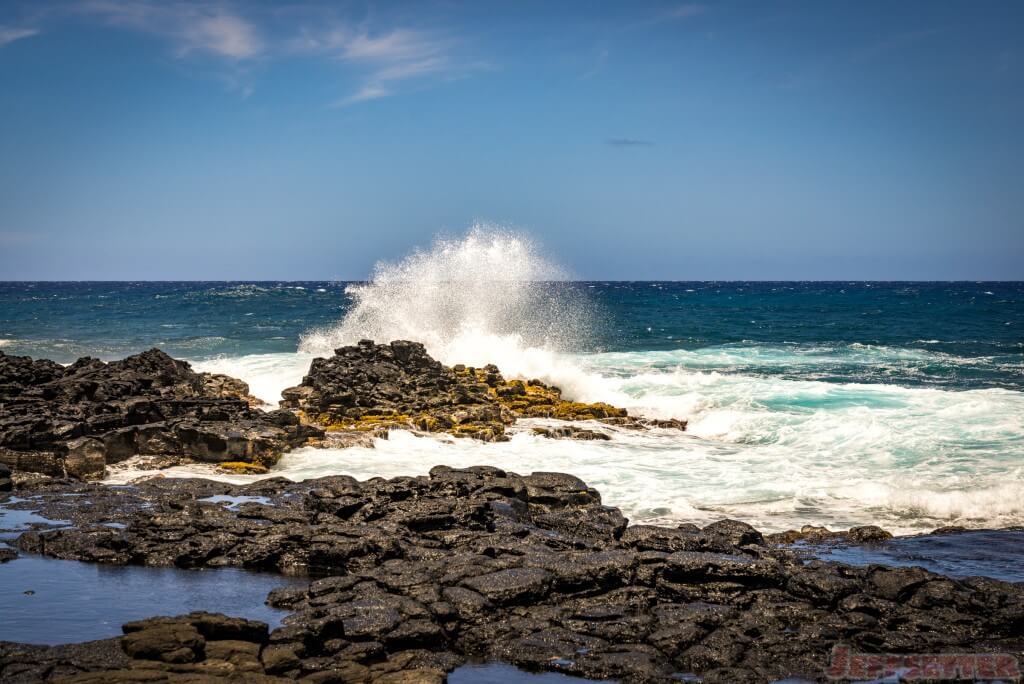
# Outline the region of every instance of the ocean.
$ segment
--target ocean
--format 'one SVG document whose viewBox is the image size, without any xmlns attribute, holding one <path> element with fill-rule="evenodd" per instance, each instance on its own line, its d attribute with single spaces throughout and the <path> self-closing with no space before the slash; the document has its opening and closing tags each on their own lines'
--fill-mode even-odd
<svg viewBox="0 0 1024 684">
<path fill-rule="evenodd" d="M 254 394 L 274 404 L 283 389 L 298 383 L 312 358 L 359 339 L 419 339 L 444 363 L 497 364 L 506 375 L 555 382 L 569 398 L 613 403 L 645 416 L 688 419 L 688 430 L 613 431 L 610 442 L 551 440 L 532 434 L 528 420 L 509 442 L 492 444 L 394 431 L 371 448 L 300 449 L 285 456 L 272 473 L 296 479 L 335 474 L 367 477 L 424 474 L 434 465 L 490 464 L 518 472 L 561 471 L 579 475 L 635 522 L 682 523 L 737 518 L 768 532 L 815 524 L 836 529 L 871 523 L 904 535 L 947 525 L 989 528 L 1024 524 L 1024 282 L 587 282 L 555 280 L 561 274 L 527 243 L 480 244 L 442 243 L 395 264 L 382 264 L 367 282 L 0 282 L 0 351 L 70 362 L 83 354 L 111 360 L 156 346 L 199 369 L 227 373 L 248 381 Z M 199 466 L 174 468 L 172 473 L 211 475 L 213 471 Z M 142 471 L 113 470 L 110 481 L 126 481 Z M 237 482 L 246 477 L 214 475 Z"/>
</svg>

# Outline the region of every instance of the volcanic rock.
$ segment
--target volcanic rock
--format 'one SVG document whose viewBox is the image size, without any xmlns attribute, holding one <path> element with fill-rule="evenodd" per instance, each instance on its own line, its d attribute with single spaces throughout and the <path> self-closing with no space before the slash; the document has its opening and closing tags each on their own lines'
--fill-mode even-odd
<svg viewBox="0 0 1024 684">
<path fill-rule="evenodd" d="M 105 466 L 138 455 L 166 456 L 212 463 L 231 461 L 271 465 L 286 451 L 322 434 L 319 429 L 304 425 L 289 411 L 264 412 L 250 407 L 247 385 L 229 377 L 195 373 L 187 364 L 155 349 L 108 364 L 86 356 L 66 368 L 50 361 L 0 354 L 0 462 L 14 470 L 83 479 L 102 478 Z M 6 479 L 0 473 L 0 488 Z"/>
<path fill-rule="evenodd" d="M 300 385 L 284 391 L 281 406 L 296 410 L 309 422 L 335 432 L 355 431 L 384 436 L 388 429 L 397 428 L 449 433 L 457 437 L 471 437 L 487 441 L 506 441 L 505 429 L 520 417 L 539 417 L 569 420 L 628 419 L 627 411 L 602 403 L 588 404 L 563 400 L 559 389 L 537 381 L 505 380 L 496 366 L 490 365 L 478 369 L 459 365 L 449 368 L 429 356 L 422 344 L 402 340 L 380 345 L 364 339 L 354 346 L 341 347 L 328 359 L 315 359 Z M 601 432 L 577 430 L 564 433 L 551 432 L 546 436 L 574 436 L 587 439 L 607 438 Z"/>
<path fill-rule="evenodd" d="M 823 680 L 833 647 L 841 644 L 859 653 L 1019 653 L 1024 646 L 1024 586 L 980 578 L 953 579 L 917 568 L 857 567 L 820 561 L 806 562 L 742 522 L 725 520 L 702 527 L 627 526 L 620 512 L 603 504 L 599 493 L 575 476 L 551 472 L 522 476 L 493 467 L 458 469 L 438 466 L 427 476 L 359 481 L 343 475 L 296 483 L 274 478 L 243 486 L 200 480 L 158 479 L 118 490 L 93 483 L 42 483 L 30 492 L 41 516 L 73 523 L 65 528 L 25 531 L 16 542 L 25 551 L 78 560 L 201 568 L 236 566 L 315 576 L 307 588 L 275 589 L 266 602 L 289 612 L 282 626 L 270 633 L 259 623 L 200 613 L 128 623 L 116 658 L 102 641 L 89 651 L 0 644 L 0 679 L 16 681 L 18 673 L 34 673 L 30 681 L 74 675 L 81 681 L 125 681 L 127 670 L 195 676 L 260 681 L 259 677 L 353 682 L 442 681 L 445 673 L 467 660 L 502 660 L 522 667 L 627 682 L 659 682 L 698 677 L 705 682 L 763 682 L 784 679 Z M 209 501 L 214 494 L 233 496 L 233 501 Z"/>
</svg>

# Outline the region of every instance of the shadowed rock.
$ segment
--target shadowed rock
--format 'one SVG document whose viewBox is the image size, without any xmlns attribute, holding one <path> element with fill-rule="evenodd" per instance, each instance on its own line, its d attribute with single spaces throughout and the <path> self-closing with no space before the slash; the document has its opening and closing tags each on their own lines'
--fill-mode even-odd
<svg viewBox="0 0 1024 684">
<path fill-rule="evenodd" d="M 254 402 L 245 383 L 225 376 L 196 373 L 186 364 L 155 349 L 108 364 L 86 356 L 66 368 L 50 361 L 0 354 L 0 462 L 16 471 L 35 472 L 53 476 L 92 479 L 103 477 L 105 466 L 137 455 L 164 456 L 172 463 L 187 460 L 210 463 L 242 462 L 262 467 L 275 463 L 282 453 L 322 434 L 319 429 L 303 425 L 288 411 L 263 412 L 250 406 Z M 0 488 L 10 487 L 6 479 L 0 472 Z"/>
</svg>

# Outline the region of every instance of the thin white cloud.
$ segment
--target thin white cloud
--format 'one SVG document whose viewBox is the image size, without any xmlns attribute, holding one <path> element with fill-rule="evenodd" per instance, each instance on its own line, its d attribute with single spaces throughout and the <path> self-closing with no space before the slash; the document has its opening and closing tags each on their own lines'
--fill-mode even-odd
<svg viewBox="0 0 1024 684">
<path fill-rule="evenodd" d="M 8 27 L 0 25 L 0 47 L 21 39 L 33 36 L 39 33 L 38 29 Z"/>
<path fill-rule="evenodd" d="M 336 43 L 339 58 L 344 62 L 367 70 L 363 83 L 356 93 L 336 103 L 343 106 L 396 94 L 395 83 L 416 79 L 454 77 L 480 68 L 481 64 L 459 62 L 452 57 L 452 41 L 427 32 L 405 29 L 396 29 L 386 33 L 374 35 L 364 32 L 353 34 Z"/>
<path fill-rule="evenodd" d="M 254 28 L 247 22 L 239 17 L 225 14 L 211 16 L 200 16 L 187 23 L 182 36 L 184 43 L 182 47 L 185 51 L 195 50 L 212 52 L 222 56 L 238 60 L 256 57 L 262 52 L 262 45 Z"/>
<path fill-rule="evenodd" d="M 688 3 L 677 6 L 668 13 L 668 17 L 675 19 L 684 19 L 699 15 L 705 12 L 707 8 L 703 5 L 694 3 Z"/>
<path fill-rule="evenodd" d="M 444 46 L 442 42 L 422 32 L 405 29 L 397 29 L 383 35 L 371 36 L 364 33 L 355 36 L 344 45 L 343 56 L 348 59 L 358 59 L 388 61 L 416 60 L 443 52 Z"/>
<path fill-rule="evenodd" d="M 327 60 L 342 67 L 352 81 L 349 94 L 333 104 L 343 106 L 391 96 L 412 88 L 461 77 L 489 68 L 487 64 L 466 59 L 457 40 L 438 31 L 389 26 L 368 20 L 358 23 L 340 19 L 332 5 L 306 4 L 275 7 L 233 0 L 73 0 L 61 10 L 87 21 L 129 31 L 153 35 L 167 42 L 178 58 L 205 56 L 214 59 L 214 76 L 245 97 L 253 92 L 253 70 L 273 59 L 303 58 Z"/>
<path fill-rule="evenodd" d="M 706 13 L 709 9 L 707 5 L 692 2 L 680 4 L 664 9 L 660 9 L 636 21 L 630 22 L 617 27 L 617 32 L 628 32 L 647 29 L 669 23 L 689 20 Z"/>
<path fill-rule="evenodd" d="M 358 103 L 387 97 L 393 94 L 392 91 L 380 85 L 369 84 L 364 86 L 353 94 L 336 102 L 335 106 L 343 107 Z"/>
<path fill-rule="evenodd" d="M 222 6 L 189 2 L 171 2 L 155 3 L 142 0 L 86 0 L 77 7 L 84 14 L 94 16 L 111 25 L 159 35 L 171 41 L 177 55 L 182 57 L 195 53 L 204 53 L 236 61 L 254 58 L 264 53 L 265 45 L 256 27 L 250 21 Z"/>
</svg>

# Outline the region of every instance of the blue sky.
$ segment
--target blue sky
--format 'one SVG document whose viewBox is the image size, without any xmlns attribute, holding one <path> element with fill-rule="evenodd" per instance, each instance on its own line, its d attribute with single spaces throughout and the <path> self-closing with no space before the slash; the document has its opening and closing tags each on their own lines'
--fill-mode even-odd
<svg viewBox="0 0 1024 684">
<path fill-rule="evenodd" d="M 350 279 L 366 277 L 375 260 L 396 258 L 440 232 L 458 233 L 478 219 L 521 228 L 533 235 L 578 277 L 593 279 L 1024 279 L 1024 2 L 666 2 L 660 3 L 446 2 L 428 3 L 208 2 L 120 0 L 5 0 L 0 7 L 0 279 Z"/>
</svg>

